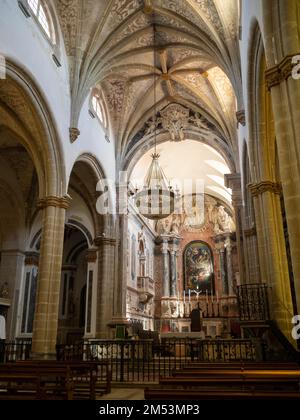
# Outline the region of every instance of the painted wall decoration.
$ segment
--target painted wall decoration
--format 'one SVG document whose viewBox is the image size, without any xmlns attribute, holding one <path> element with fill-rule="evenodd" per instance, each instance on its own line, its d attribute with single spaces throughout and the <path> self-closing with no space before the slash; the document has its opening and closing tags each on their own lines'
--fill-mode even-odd
<svg viewBox="0 0 300 420">
<path fill-rule="evenodd" d="M 185 290 L 187 294 L 189 289 L 193 290 L 197 290 L 203 294 L 214 294 L 214 278 L 213 257 L 212 252 L 208 244 L 204 242 L 200 241 L 194 241 L 187 245 L 184 252 L 184 256 L 183 260 L 184 266 L 184 270 Z"/>
</svg>

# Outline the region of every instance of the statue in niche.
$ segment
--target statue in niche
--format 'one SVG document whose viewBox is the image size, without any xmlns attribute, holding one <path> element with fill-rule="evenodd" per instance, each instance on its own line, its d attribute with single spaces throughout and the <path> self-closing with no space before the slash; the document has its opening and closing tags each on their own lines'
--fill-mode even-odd
<svg viewBox="0 0 300 420">
<path fill-rule="evenodd" d="M 215 208 L 215 213 L 213 217 L 214 228 L 214 232 L 217 234 L 227 232 L 231 232 L 235 230 L 234 222 L 233 222 L 232 218 L 225 210 L 224 206 L 220 206 Z"/>
<path fill-rule="evenodd" d="M 169 301 L 165 300 L 164 299 L 161 303 L 161 307 L 162 317 L 166 317 L 166 318 L 171 316 L 170 306 L 169 305 Z"/>
<path fill-rule="evenodd" d="M 179 314 L 178 311 L 179 313 L 178 308 L 179 310 L 178 306 L 178 302 L 176 301 L 170 301 L 170 307 L 171 317 L 173 318 L 177 318 Z"/>
</svg>

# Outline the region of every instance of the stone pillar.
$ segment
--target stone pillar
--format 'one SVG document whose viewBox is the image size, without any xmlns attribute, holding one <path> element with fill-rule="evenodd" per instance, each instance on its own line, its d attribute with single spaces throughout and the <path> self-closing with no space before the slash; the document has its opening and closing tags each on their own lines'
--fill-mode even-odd
<svg viewBox="0 0 300 420">
<path fill-rule="evenodd" d="M 93 338 L 95 335 L 96 327 L 96 323 L 97 293 L 97 282 L 96 282 L 98 270 L 97 258 L 98 258 L 97 252 L 97 248 L 89 248 L 86 255 L 87 267 L 87 278 L 86 301 L 86 305 L 85 328 L 85 338 Z"/>
<path fill-rule="evenodd" d="M 108 327 L 117 325 L 118 322 L 123 322 L 126 317 L 126 284 L 119 284 L 119 280 L 123 281 L 127 272 L 124 265 L 122 269 L 122 264 L 118 265 L 117 252 L 116 246 L 117 242 L 115 238 L 106 236 L 106 234 L 95 238 L 94 244 L 98 247 L 97 253 L 98 259 L 97 276 L 95 297 L 96 297 L 95 309 L 96 317 L 95 338 L 109 338 L 109 332 Z M 119 273 L 121 269 L 125 270 L 125 273 Z M 125 309 L 124 306 L 124 298 L 125 300 Z"/>
<path fill-rule="evenodd" d="M 222 294 L 223 296 L 227 296 L 229 291 L 228 286 L 228 281 L 227 274 L 225 270 L 225 255 L 224 257 L 225 250 L 224 243 L 222 242 L 220 242 L 216 244 L 217 253 L 219 254 L 220 264 L 220 273 L 222 288 Z"/>
<path fill-rule="evenodd" d="M 56 357 L 56 346 L 60 290 L 61 272 L 65 219 L 65 210 L 69 207 L 70 197 L 55 197 L 51 196 L 39 201 L 39 208 L 43 211 L 42 228 L 42 235 L 39 266 L 38 283 L 36 303 L 32 342 L 32 357 L 38 359 L 48 359 Z"/>
<path fill-rule="evenodd" d="M 264 241 L 265 248 L 263 253 L 260 257 L 263 261 L 266 275 L 265 282 L 271 287 L 272 297 L 271 303 L 272 315 L 277 321 L 281 329 L 290 340 L 292 340 L 290 332 L 291 328 L 291 320 L 293 311 L 291 293 L 290 287 L 287 287 L 289 276 L 283 228 L 280 199 L 281 189 L 279 185 L 270 181 L 263 181 L 256 184 L 251 184 L 249 187 L 253 196 L 255 210 L 255 214 L 259 214 L 261 218 L 261 229 L 257 231 L 258 235 L 258 241 Z"/>
<path fill-rule="evenodd" d="M 299 243 L 300 229 L 300 168 L 299 164 L 300 148 L 300 80 L 295 77 L 295 65 L 292 61 L 294 56 L 300 55 L 299 24 L 298 2 L 294 0 L 284 2 L 267 0 L 262 3 L 266 59 L 267 64 L 266 77 L 266 83 L 271 95 L 274 118 L 276 141 L 278 153 L 278 161 L 286 214 L 293 274 L 294 278 L 296 305 L 294 309 L 295 313 L 300 314 L 300 247 Z M 275 21 L 274 16 L 280 16 L 280 21 Z"/>
<path fill-rule="evenodd" d="M 242 221 L 242 216 L 241 218 L 243 202 L 242 199 L 241 176 L 238 172 L 234 174 L 225 174 L 225 183 L 226 187 L 232 189 L 232 203 L 234 210 L 235 214 L 236 230 L 236 236 L 238 256 L 238 261 L 240 277 L 240 280 L 242 284 L 245 282 L 245 267 L 243 251 Z M 230 283 L 230 277 L 229 280 Z"/>
<path fill-rule="evenodd" d="M 13 340 L 17 333 L 16 329 L 17 319 L 17 312 L 19 305 L 20 294 L 21 284 L 21 280 L 23 276 L 24 262 L 25 257 L 24 253 L 18 250 L 2 250 L 1 253 L 0 286 L 7 283 L 8 291 L 8 295 L 7 299 L 11 300 L 11 305 L 8 311 L 7 317 L 7 321 L 6 334 L 8 340 Z"/>
<path fill-rule="evenodd" d="M 247 262 L 247 282 L 254 284 L 254 283 L 258 283 L 261 281 L 259 261 L 258 248 L 256 232 L 256 227 L 251 227 L 253 228 L 248 228 L 243 230 L 244 239 L 244 243 L 245 259 Z"/>
<path fill-rule="evenodd" d="M 230 233 L 226 234 L 224 234 L 226 238 L 225 240 L 226 254 L 227 275 L 228 285 L 228 292 L 229 296 L 237 295 L 236 294 L 235 279 L 233 278 L 232 259 L 232 243 L 230 235 Z"/>
<path fill-rule="evenodd" d="M 162 242 L 161 250 L 163 257 L 163 292 L 162 290 L 163 297 L 169 297 L 170 295 L 170 282 L 169 263 L 168 240 L 167 239 L 163 239 L 163 244 Z"/>
<path fill-rule="evenodd" d="M 173 297 L 177 297 L 178 290 L 177 279 L 177 252 L 178 250 L 177 245 L 173 244 L 172 248 L 170 252 L 171 264 L 171 277 L 170 292 L 170 296 Z"/>
</svg>

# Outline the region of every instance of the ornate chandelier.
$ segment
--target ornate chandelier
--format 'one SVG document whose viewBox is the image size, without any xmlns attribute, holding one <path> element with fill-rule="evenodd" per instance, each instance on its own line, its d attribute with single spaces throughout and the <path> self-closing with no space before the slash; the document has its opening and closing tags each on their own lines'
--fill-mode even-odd
<svg viewBox="0 0 300 420">
<path fill-rule="evenodd" d="M 145 217 L 152 220 L 156 220 L 168 217 L 172 213 L 174 212 L 175 202 L 175 194 L 171 186 L 168 187 L 168 183 L 164 173 L 158 162 L 160 155 L 156 151 L 152 156 L 152 161 L 145 178 L 144 188 L 135 194 L 135 203 L 141 214 Z"/>
<path fill-rule="evenodd" d="M 135 203 L 141 214 L 148 219 L 155 220 L 162 219 L 167 217 L 174 212 L 175 204 L 175 194 L 159 164 L 159 159 L 160 155 L 157 153 L 156 146 L 157 127 L 156 96 L 156 82 L 155 71 L 154 73 L 154 81 L 153 85 L 154 89 L 154 113 L 153 120 L 155 128 L 154 130 L 155 150 L 151 156 L 152 160 L 144 181 L 144 186 L 142 190 L 137 192 L 135 196 Z M 153 22 L 154 42 L 154 64 L 156 59 L 156 31 L 155 22 Z"/>
</svg>

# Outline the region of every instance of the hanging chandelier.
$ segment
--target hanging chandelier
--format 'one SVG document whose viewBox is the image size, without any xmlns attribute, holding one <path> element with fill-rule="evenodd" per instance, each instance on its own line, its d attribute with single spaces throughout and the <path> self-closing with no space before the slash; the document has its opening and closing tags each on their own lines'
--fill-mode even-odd
<svg viewBox="0 0 300 420">
<path fill-rule="evenodd" d="M 160 155 L 156 151 L 151 155 L 152 161 L 145 178 L 144 188 L 135 194 L 135 202 L 140 214 L 149 219 L 154 220 L 162 219 L 167 217 L 174 212 L 175 204 L 175 194 L 171 186 L 168 186 L 168 182 L 162 169 L 159 164 L 159 159 Z"/>
<path fill-rule="evenodd" d="M 146 175 L 144 182 L 144 186 L 142 190 L 135 193 L 135 204 L 141 214 L 148 219 L 155 220 L 162 219 L 167 217 L 174 212 L 175 206 L 175 194 L 159 164 L 159 160 L 160 156 L 157 152 L 156 148 L 157 144 L 157 120 L 156 103 L 157 105 L 156 96 L 156 82 L 155 71 L 154 74 L 154 81 L 153 85 L 154 89 L 154 110 L 153 121 L 155 125 L 154 133 L 155 147 L 155 152 L 151 155 L 152 161 Z M 154 14 L 153 12 L 154 52 L 154 66 L 156 59 L 156 30 L 154 18 Z"/>
</svg>

